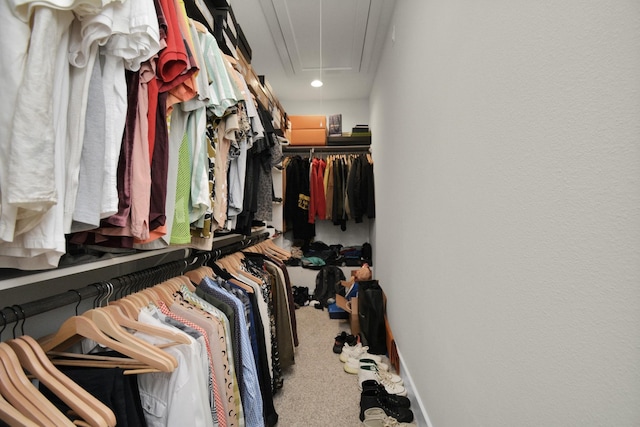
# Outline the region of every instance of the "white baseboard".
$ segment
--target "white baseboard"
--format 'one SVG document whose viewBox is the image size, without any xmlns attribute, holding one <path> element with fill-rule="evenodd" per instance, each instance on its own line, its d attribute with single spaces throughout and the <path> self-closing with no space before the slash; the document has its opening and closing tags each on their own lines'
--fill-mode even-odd
<svg viewBox="0 0 640 427">
<path fill-rule="evenodd" d="M 423 404 L 423 402 L 416 390 L 416 388 L 410 373 L 405 363 L 399 348 L 398 349 L 398 354 L 400 362 L 400 375 L 408 392 L 408 396 L 411 401 L 411 408 L 414 414 L 414 422 L 419 427 L 433 427 L 433 426 L 428 416 L 426 409 Z"/>
</svg>

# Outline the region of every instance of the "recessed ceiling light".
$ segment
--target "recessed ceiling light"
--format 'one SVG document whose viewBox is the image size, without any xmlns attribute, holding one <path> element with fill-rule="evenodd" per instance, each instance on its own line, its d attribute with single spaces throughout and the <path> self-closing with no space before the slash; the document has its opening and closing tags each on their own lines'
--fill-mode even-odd
<svg viewBox="0 0 640 427">
<path fill-rule="evenodd" d="M 322 86 L 323 86 L 323 82 L 319 80 L 314 80 L 311 82 L 311 86 L 316 87 L 314 88 L 318 88 Z"/>
</svg>

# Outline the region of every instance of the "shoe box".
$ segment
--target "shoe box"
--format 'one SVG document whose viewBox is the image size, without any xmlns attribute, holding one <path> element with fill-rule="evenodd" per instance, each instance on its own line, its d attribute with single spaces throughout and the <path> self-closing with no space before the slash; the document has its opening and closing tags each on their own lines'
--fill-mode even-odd
<svg viewBox="0 0 640 427">
<path fill-rule="evenodd" d="M 327 132 L 326 123 L 326 117 L 317 115 L 293 115 L 287 117 L 291 123 L 291 132 L 290 145 L 316 146 L 322 146 L 326 145 Z"/>
<path fill-rule="evenodd" d="M 340 295 L 336 295 L 336 300 L 335 305 L 342 310 L 347 313 L 347 318 L 349 321 L 352 336 L 353 335 L 357 335 L 360 331 L 358 309 L 358 297 L 353 297 L 348 301 L 344 296 Z"/>
<path fill-rule="evenodd" d="M 328 311 L 330 319 L 335 319 L 348 320 L 349 318 L 349 313 L 340 307 L 338 307 L 337 302 L 336 304 L 335 302 L 328 305 Z"/>
</svg>

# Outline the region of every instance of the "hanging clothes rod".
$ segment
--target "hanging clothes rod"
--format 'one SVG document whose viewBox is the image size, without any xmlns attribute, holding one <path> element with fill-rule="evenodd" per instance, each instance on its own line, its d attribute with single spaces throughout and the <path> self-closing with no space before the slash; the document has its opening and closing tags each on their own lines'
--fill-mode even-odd
<svg viewBox="0 0 640 427">
<path fill-rule="evenodd" d="M 338 146 L 316 146 L 312 147 L 306 146 L 282 146 L 283 154 L 291 154 L 308 153 L 306 152 L 315 153 L 338 154 L 351 153 L 368 153 L 371 151 L 369 145 L 360 145 Z"/>
<path fill-rule="evenodd" d="M 221 258 L 225 256 L 242 250 L 246 248 L 266 240 L 269 236 L 269 232 L 265 232 L 254 236 L 246 237 L 242 240 L 221 248 L 216 248 L 214 244 L 214 250 L 211 251 L 211 260 L 216 260 Z"/>
<path fill-rule="evenodd" d="M 229 254 L 239 251 L 267 239 L 269 235 L 268 231 L 250 236 L 244 236 L 210 251 L 194 252 L 182 259 L 173 261 L 113 278 L 108 277 L 99 282 L 44 298 L 22 304 L 16 304 L 0 309 L 0 331 L 13 323 L 17 326 L 26 319 L 47 312 L 70 305 L 79 305 L 82 301 L 86 301 L 92 298 L 96 301 L 103 300 L 113 296 L 118 298 L 157 284 L 196 268 L 202 265 L 209 259 L 217 259 Z M 106 295 L 109 288 L 107 284 L 111 285 L 110 295 Z"/>
<path fill-rule="evenodd" d="M 63 307 L 74 304 L 78 305 L 82 302 L 93 298 L 96 301 L 115 295 L 124 295 L 158 283 L 180 274 L 188 268 L 188 259 L 173 261 L 168 263 L 114 278 L 107 278 L 103 281 L 90 284 L 81 288 L 73 289 L 52 296 L 21 304 L 16 304 L 0 309 L 0 321 L 7 325 L 13 323 L 19 323 L 25 319 Z M 107 284 L 112 285 L 110 291 Z M 0 325 L 1 329 L 5 325 Z"/>
</svg>

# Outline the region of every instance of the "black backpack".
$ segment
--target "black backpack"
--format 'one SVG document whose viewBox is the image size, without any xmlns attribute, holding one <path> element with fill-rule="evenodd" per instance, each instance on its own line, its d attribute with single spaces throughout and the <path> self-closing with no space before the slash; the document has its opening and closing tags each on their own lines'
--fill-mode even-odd
<svg viewBox="0 0 640 427">
<path fill-rule="evenodd" d="M 341 288 L 340 281 L 345 280 L 345 276 L 343 272 L 339 267 L 329 265 L 323 267 L 316 276 L 316 286 L 313 295 L 313 299 L 319 302 L 324 307 L 328 307 L 328 299 L 335 299 L 336 292 Z"/>
</svg>

